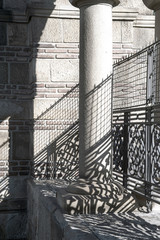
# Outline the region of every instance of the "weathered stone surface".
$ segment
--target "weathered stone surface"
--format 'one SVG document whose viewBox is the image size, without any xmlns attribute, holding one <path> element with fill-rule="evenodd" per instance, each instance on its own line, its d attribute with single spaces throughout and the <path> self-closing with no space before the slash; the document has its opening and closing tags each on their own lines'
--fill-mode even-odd
<svg viewBox="0 0 160 240">
<path fill-rule="evenodd" d="M 112 24 L 113 28 L 113 32 L 112 30 L 113 38 L 113 42 L 121 42 L 122 40 L 122 26 L 120 21 L 113 21 L 113 26 Z"/>
<path fill-rule="evenodd" d="M 20 9 L 21 10 L 26 8 L 27 2 L 27 0 L 5 0 L 5 8 L 10 9 L 17 9 L 15 10 Z"/>
<path fill-rule="evenodd" d="M 31 25 L 32 23 L 32 41 L 35 42 L 62 42 L 63 38 L 62 20 L 63 19 L 45 18 L 33 17 L 32 20 Z"/>
<path fill-rule="evenodd" d="M 7 213 L 9 214 L 1 213 L 0 216 L 0 238 L 1 240 L 8 239 L 25 239 L 26 237 L 26 227 L 27 217 L 26 213 L 22 212 L 18 212 L 20 213 Z"/>
<path fill-rule="evenodd" d="M 21 200 L 26 199 L 27 193 L 27 182 L 28 176 L 15 176 L 17 177 L 11 176 L 13 177 L 8 177 L 7 179 L 8 185 L 6 187 L 6 191 L 8 191 L 8 199 L 10 199 L 14 200 L 18 199 L 20 199 L 18 200 L 23 199 Z M 5 180 L 6 182 L 6 179 Z"/>
<path fill-rule="evenodd" d="M 1 152 L 0 156 L 0 160 L 8 160 L 9 156 L 9 135 L 8 131 L 0 131 L 0 154 Z"/>
<path fill-rule="evenodd" d="M 86 240 L 96 240 L 119 239 L 120 235 L 122 240 L 131 239 L 129 238 L 140 239 L 150 239 L 159 238 L 159 233 L 160 217 L 159 212 L 148 213 L 150 214 L 136 211 L 130 214 L 126 213 L 114 214 L 116 213 L 93 215 L 95 214 L 81 215 L 73 215 L 63 214 L 60 208 L 55 205 L 55 194 L 58 189 L 63 186 L 63 187 L 67 186 L 65 182 L 60 180 L 46 181 L 34 181 L 30 180 L 28 183 L 28 207 L 29 211 L 28 218 L 28 228 L 29 240 L 44 240 L 44 236 L 47 236 L 47 240 L 51 240 L 53 239 L 57 240 L 61 239 L 68 240 L 72 239 L 77 240 L 81 239 Z M 54 205 L 50 208 L 45 208 L 48 202 L 50 199 L 50 204 Z M 42 231 L 43 237 L 40 234 Z M 134 226 L 141 226 L 140 228 Z M 125 225 L 128 228 L 124 228 Z M 146 234 L 146 228 L 148 229 Z M 127 207 L 127 202 L 125 203 Z"/>
<path fill-rule="evenodd" d="M 29 84 L 29 64 L 27 63 L 11 63 L 10 66 L 10 82 L 13 84 Z"/>
<path fill-rule="evenodd" d="M 40 60 L 36 60 L 35 64 L 34 62 L 35 66 L 35 72 L 33 68 L 33 73 L 35 74 L 34 79 L 35 81 L 40 82 L 46 82 L 50 81 L 50 67 L 51 61 L 49 60 L 42 60 L 38 59 Z"/>
<path fill-rule="evenodd" d="M 63 21 L 63 30 L 64 42 L 79 42 L 79 20 L 71 19 L 66 19 L 64 20 Z"/>
<path fill-rule="evenodd" d="M 13 119 L 28 119 L 32 118 L 33 111 L 32 107 L 32 103 L 31 101 L 25 102 L 10 100 L 4 101 L 6 100 L 1 100 L 0 103 L 0 119 L 5 119 L 9 117 L 11 117 Z"/>
<path fill-rule="evenodd" d="M 13 132 L 13 138 L 12 143 L 13 147 L 12 154 L 12 159 L 15 160 L 27 160 L 32 159 L 32 152 L 31 141 L 32 143 L 31 137 L 32 137 L 30 133 L 26 132 Z"/>
<path fill-rule="evenodd" d="M 56 59 L 57 60 L 53 60 L 51 66 L 51 81 L 56 82 L 62 81 L 63 82 L 72 82 L 70 81 L 78 82 L 79 80 L 79 62 L 78 60 Z"/>
<path fill-rule="evenodd" d="M 33 5 L 34 6 L 43 6 L 43 5 L 48 7 L 52 7 L 53 8 L 54 7 L 54 3 L 55 1 L 51 0 L 45 0 L 45 3 L 44 0 L 32 0 L 30 1 Z M 57 5 L 57 1 L 56 1 L 56 5 Z"/>
<path fill-rule="evenodd" d="M 128 8 L 134 8 L 138 9 L 139 13 L 142 14 L 153 14 L 153 11 L 149 10 L 144 4 L 142 0 L 121 0 L 119 6 L 121 6 L 125 8 L 127 7 Z"/>
<path fill-rule="evenodd" d="M 3 83 L 8 83 L 8 65 L 9 64 L 5 63 L 0 62 L 0 84 Z"/>
<path fill-rule="evenodd" d="M 134 47 L 138 48 L 142 48 L 143 47 L 149 45 L 149 42 L 154 42 L 154 31 L 155 33 L 154 29 L 140 28 L 134 28 L 133 42 L 134 46 Z"/>
<path fill-rule="evenodd" d="M 0 45 L 6 45 L 7 43 L 7 24 L 6 23 L 2 23 L 1 21 L 0 26 L 0 34 L 1 32 L 0 37 Z"/>
<path fill-rule="evenodd" d="M 65 6 L 65 9 L 67 5 L 67 10 L 69 7 L 72 8 L 72 5 L 68 2 L 70 1 L 64 0 L 56 0 L 56 4 L 55 5 L 55 1 L 51 0 L 45 0 L 45 3 L 44 0 L 31 0 L 31 3 L 37 6 L 42 6 L 42 4 L 45 6 L 54 8 L 58 8 L 59 10 L 59 8 L 64 9 Z"/>
<path fill-rule="evenodd" d="M 132 44 L 133 40 L 133 22 L 122 21 L 122 42 L 131 42 Z"/>
<path fill-rule="evenodd" d="M 3 6 L 3 0 L 0 0 L 0 8 L 4 7 Z"/>
<path fill-rule="evenodd" d="M 51 106 L 56 102 L 56 99 L 34 99 L 34 105 L 33 110 L 34 108 L 34 112 L 33 114 L 34 118 L 37 118 L 41 116 L 41 114 L 42 114 Z"/>
<path fill-rule="evenodd" d="M 16 45 L 20 46 L 24 46 L 28 45 L 28 24 L 11 23 L 9 23 L 8 26 L 8 37 L 9 45 L 13 46 Z"/>
</svg>

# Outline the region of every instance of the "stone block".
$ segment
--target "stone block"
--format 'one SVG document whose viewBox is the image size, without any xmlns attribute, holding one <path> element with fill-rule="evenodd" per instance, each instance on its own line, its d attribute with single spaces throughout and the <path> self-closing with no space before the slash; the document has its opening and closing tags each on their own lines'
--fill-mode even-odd
<svg viewBox="0 0 160 240">
<path fill-rule="evenodd" d="M 2 23 L 1 21 L 0 26 L 0 34 L 1 32 L 0 37 L 0 45 L 6 45 L 7 43 L 7 24 L 6 23 Z"/>
<path fill-rule="evenodd" d="M 27 2 L 27 0 L 5 0 L 5 8 L 10 9 L 17 9 L 15 10 L 20 9 L 21 10 L 26 8 Z"/>
<path fill-rule="evenodd" d="M 3 8 L 3 0 L 0 0 L 0 8 Z"/>
<path fill-rule="evenodd" d="M 65 59 L 54 59 L 56 60 L 52 60 L 51 67 L 51 81 L 56 82 L 73 82 L 78 82 L 79 80 L 79 61 L 78 59 L 73 60 Z"/>
<path fill-rule="evenodd" d="M 46 82 L 50 81 L 50 60 L 44 60 L 38 59 L 40 60 L 36 60 L 36 62 L 32 64 L 35 64 L 35 72 L 33 69 L 34 79 L 35 81 L 40 82 Z"/>
<path fill-rule="evenodd" d="M 4 83 L 8 83 L 8 65 L 9 64 L 5 63 L 0 62 L 0 84 Z"/>
<path fill-rule="evenodd" d="M 149 45 L 149 42 L 154 42 L 155 36 L 154 38 L 155 34 L 155 30 L 150 28 L 151 29 L 147 28 L 149 29 L 145 28 L 134 28 L 133 37 L 133 43 L 135 48 L 139 48 L 139 49 L 148 45 Z"/>
<path fill-rule="evenodd" d="M 18 199 L 20 199 L 18 200 L 23 199 L 21 200 L 26 199 L 27 193 L 27 182 L 28 176 L 18 176 L 14 177 L 10 177 L 6 179 L 8 179 L 8 192 L 9 196 L 8 199 L 12 199 L 14 200 Z"/>
<path fill-rule="evenodd" d="M 11 63 L 10 66 L 10 83 L 15 84 L 29 84 L 29 64 L 27 63 Z"/>
<path fill-rule="evenodd" d="M 32 41 L 35 42 L 62 42 L 63 38 L 62 20 L 62 19 L 49 18 L 45 18 L 33 17 L 32 20 L 31 25 L 32 23 Z"/>
<path fill-rule="evenodd" d="M 124 0 L 119 2 L 121 3 L 117 6 L 127 8 L 134 8 L 139 10 L 137 11 L 141 14 L 146 14 L 150 15 L 148 14 L 153 14 L 153 11 L 152 11 L 145 6 L 143 2 L 144 1 L 134 0 Z"/>
<path fill-rule="evenodd" d="M 79 20 L 75 19 L 64 19 L 63 22 L 63 30 L 64 42 L 79 42 Z"/>
<path fill-rule="evenodd" d="M 8 131 L 0 131 L 0 154 L 1 152 L 0 156 L 0 160 L 6 160 L 6 162 L 9 158 L 9 135 Z"/>
<path fill-rule="evenodd" d="M 14 46 L 16 45 L 20 46 L 24 46 L 28 45 L 28 26 L 27 24 L 13 23 L 9 23 L 8 26 L 8 37 L 9 45 Z"/>
<path fill-rule="evenodd" d="M 131 42 L 132 44 L 133 40 L 133 23 L 128 21 L 122 21 L 121 25 L 122 23 L 122 42 Z"/>
<path fill-rule="evenodd" d="M 119 21 L 113 21 L 113 42 L 121 42 L 122 40 L 122 29 L 121 22 Z"/>
<path fill-rule="evenodd" d="M 32 137 L 30 133 L 26 132 L 13 132 L 12 141 L 12 160 L 27 160 L 32 159 L 32 154 L 31 141 L 32 143 L 31 137 Z"/>
<path fill-rule="evenodd" d="M 34 112 L 33 114 L 34 118 L 38 118 L 39 117 L 56 102 L 56 99 L 34 99 L 34 103 L 33 103 L 34 105 L 33 110 L 34 108 Z M 43 120 L 43 117 L 42 118 Z"/>
<path fill-rule="evenodd" d="M 33 110 L 32 102 L 31 101 L 25 102 L 26 101 L 21 102 L 21 101 L 10 100 L 4 101 L 6 100 L 1 100 L 0 103 L 0 119 L 5 119 L 9 117 L 11 117 L 13 119 L 30 119 L 32 118 Z"/>
<path fill-rule="evenodd" d="M 5 239 L 25 239 L 26 237 L 26 227 L 27 217 L 26 213 L 22 212 L 17 213 L 13 212 L 14 213 L 7 213 L 9 214 L 3 213 L 1 213 L 0 216 L 0 239 L 4 240 Z"/>
</svg>

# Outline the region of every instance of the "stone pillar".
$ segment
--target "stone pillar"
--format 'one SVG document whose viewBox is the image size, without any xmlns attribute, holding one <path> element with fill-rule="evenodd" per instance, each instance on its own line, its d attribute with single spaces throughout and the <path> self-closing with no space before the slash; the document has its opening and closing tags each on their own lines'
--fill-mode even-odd
<svg viewBox="0 0 160 240">
<path fill-rule="evenodd" d="M 144 4 L 150 9 L 155 11 L 155 39 L 156 41 L 160 40 L 160 25 L 159 27 L 160 21 L 160 1 L 158 0 L 143 0 Z"/>
<path fill-rule="evenodd" d="M 119 4 L 119 0 L 71 0 L 72 5 L 76 7 L 80 8 L 80 99 L 79 116 L 80 130 L 79 132 L 80 136 L 79 151 L 80 165 L 79 169 L 80 173 L 80 178 L 87 179 L 94 178 L 94 171 L 92 167 L 97 163 L 95 163 L 96 159 L 92 159 L 92 163 L 88 158 L 87 153 L 93 146 L 95 143 L 95 135 L 96 135 L 95 130 L 99 124 L 98 125 L 98 121 L 103 121 L 103 113 L 98 110 L 96 105 L 93 105 L 93 100 L 87 98 L 87 94 L 91 91 L 109 75 L 112 71 L 112 7 L 113 7 Z M 111 128 L 111 113 L 112 112 L 108 111 L 110 115 L 107 119 L 108 119 L 107 128 L 109 132 Z M 111 83 L 108 83 L 108 89 L 110 89 L 110 96 L 108 95 L 107 97 L 110 102 L 110 111 L 111 109 Z M 104 136 L 100 135 L 101 136 L 96 136 L 96 142 L 97 142 Z M 99 119 L 95 123 L 95 118 Z M 110 169 L 110 163 L 107 167 Z"/>
<path fill-rule="evenodd" d="M 159 41 L 160 39 L 160 0 L 143 0 L 144 4 L 150 9 L 155 11 L 155 41 Z M 156 58 L 157 58 L 155 63 L 156 65 L 156 75 L 155 72 L 152 74 L 152 78 L 153 76 L 154 80 L 151 80 L 156 82 L 152 83 L 153 84 L 155 89 L 154 88 L 155 97 L 154 95 L 154 100 L 157 104 L 160 100 L 160 75 L 159 71 L 160 67 L 160 52 L 159 43 L 157 48 L 156 46 Z M 155 119 L 160 117 L 159 114 L 155 113 Z M 152 64 L 154 64 L 153 62 Z"/>
<path fill-rule="evenodd" d="M 80 140 L 79 144 L 80 150 L 79 168 L 80 172 L 80 178 L 66 187 L 57 191 L 57 200 L 64 212 L 71 214 L 76 214 L 81 213 L 85 214 L 90 213 L 98 213 L 130 211 L 135 209 L 136 205 L 135 199 L 128 194 L 124 193 L 123 187 L 112 179 L 111 144 L 111 81 L 105 80 L 112 70 L 112 7 L 118 5 L 119 0 L 74 0 L 71 1 L 73 5 L 80 8 L 80 106 L 79 111 L 80 131 Z M 97 93 L 97 89 L 101 89 L 99 85 L 103 79 L 106 85 L 105 93 L 99 92 Z M 107 99 L 107 105 L 103 108 L 107 108 L 107 114 L 104 116 L 103 112 L 105 111 L 101 106 L 103 106 L 104 98 Z M 105 121 L 105 127 L 101 122 Z"/>
</svg>

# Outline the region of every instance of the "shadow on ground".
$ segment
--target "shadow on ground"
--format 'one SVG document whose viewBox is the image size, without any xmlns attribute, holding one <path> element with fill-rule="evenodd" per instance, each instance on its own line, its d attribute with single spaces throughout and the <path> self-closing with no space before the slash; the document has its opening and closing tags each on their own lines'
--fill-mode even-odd
<svg viewBox="0 0 160 240">
<path fill-rule="evenodd" d="M 73 230 L 75 230 L 81 234 L 82 232 L 86 233 L 89 232 L 93 234 L 97 239 L 102 240 L 108 240 L 106 239 L 115 240 L 129 240 L 134 239 L 139 240 L 146 239 L 144 240 L 160 239 L 160 217 L 157 212 L 156 214 L 150 213 L 152 214 L 136 213 L 137 212 L 129 214 L 118 214 L 96 215 L 85 215 L 73 216 L 65 215 L 66 219 Z M 146 220 L 147 217 L 147 222 Z"/>
</svg>

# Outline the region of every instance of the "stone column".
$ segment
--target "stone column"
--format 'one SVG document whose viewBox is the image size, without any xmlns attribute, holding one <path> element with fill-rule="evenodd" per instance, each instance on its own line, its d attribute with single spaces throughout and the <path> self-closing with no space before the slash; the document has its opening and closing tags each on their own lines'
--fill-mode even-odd
<svg viewBox="0 0 160 240">
<path fill-rule="evenodd" d="M 160 1 L 158 0 L 143 0 L 144 4 L 150 9 L 155 11 L 155 39 L 156 41 L 160 40 L 160 25 L 159 27 L 160 21 Z"/>
<path fill-rule="evenodd" d="M 155 41 L 159 41 L 160 39 L 160 0 L 143 0 L 144 4 L 150 9 L 155 11 Z M 159 74 L 160 66 L 160 52 L 159 43 L 157 48 L 156 46 L 156 58 L 157 58 L 155 63 L 156 65 L 156 74 L 154 70 L 154 72 L 152 77 L 154 77 L 154 80 L 151 81 L 157 81 L 151 84 L 155 85 L 153 86 L 155 87 L 154 92 L 155 93 L 154 100 L 156 103 L 160 101 L 160 72 Z M 159 114 L 155 113 L 155 119 L 160 117 Z"/>
<path fill-rule="evenodd" d="M 88 158 L 87 153 L 93 146 L 97 142 L 103 137 L 100 133 L 99 137 L 95 130 L 100 125 L 97 121 L 103 121 L 103 113 L 98 110 L 98 106 L 95 104 L 93 104 L 94 93 L 92 99 L 87 98 L 87 94 L 91 91 L 109 75 L 112 71 L 112 7 L 113 7 L 119 4 L 119 0 L 71 0 L 72 5 L 76 7 L 80 8 L 80 97 L 79 118 L 80 128 L 79 132 L 80 136 L 79 151 L 80 165 L 79 169 L 80 173 L 80 178 L 89 179 L 94 177 L 94 172 L 93 168 L 95 164 L 96 159 L 92 159 L 92 163 Z M 111 126 L 111 83 L 108 83 L 108 89 L 110 89 L 110 95 L 106 96 L 109 102 L 109 107 L 108 114 L 109 112 L 107 127 L 109 133 Z M 108 166 L 109 171 L 111 162 Z M 95 118 L 97 120 L 95 123 Z"/>
<path fill-rule="evenodd" d="M 57 200 L 62 209 L 67 213 L 73 214 L 84 213 L 103 213 L 117 211 L 115 212 L 134 210 L 136 204 L 133 197 L 125 193 L 123 187 L 111 178 L 112 171 L 111 152 L 111 79 L 105 80 L 112 71 L 112 7 L 117 6 L 120 0 L 74 0 L 70 2 L 75 6 L 80 8 L 80 106 L 79 110 L 80 132 L 80 140 L 79 144 L 80 150 L 79 168 L 80 174 L 80 178 L 76 181 L 72 183 L 65 188 L 58 190 L 57 195 Z M 101 87 L 105 83 L 105 90 L 101 91 Z M 102 107 L 105 101 L 105 108 Z M 106 115 L 104 112 L 107 107 Z"/>
</svg>

